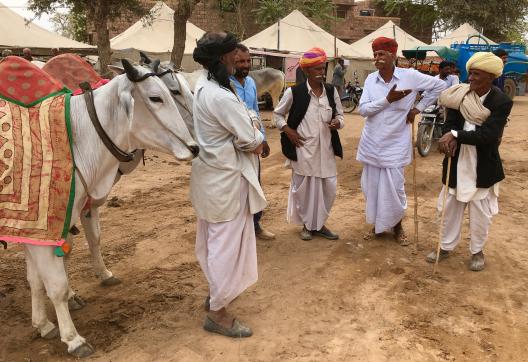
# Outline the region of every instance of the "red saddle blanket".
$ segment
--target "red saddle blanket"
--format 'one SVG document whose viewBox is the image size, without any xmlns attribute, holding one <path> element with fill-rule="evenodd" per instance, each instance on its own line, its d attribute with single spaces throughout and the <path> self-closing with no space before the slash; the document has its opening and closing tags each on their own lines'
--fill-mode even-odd
<svg viewBox="0 0 528 362">
<path fill-rule="evenodd" d="M 39 102 L 45 97 L 61 91 L 64 88 L 62 83 L 30 62 L 21 57 L 13 56 L 8 56 L 0 62 L 0 95 L 4 98 L 10 101 L 27 107 Z"/>
<path fill-rule="evenodd" d="M 74 94 L 80 94 L 79 84 L 83 82 L 89 82 L 94 90 L 108 81 L 101 78 L 97 72 L 92 68 L 93 67 L 76 54 L 62 54 L 52 58 L 44 65 L 43 70 L 62 82 L 65 86 L 74 92 Z"/>
<path fill-rule="evenodd" d="M 6 57 L 0 64 L 0 240 L 45 245 L 62 245 L 69 229 L 74 196 L 74 174 L 73 159 L 70 146 L 71 140 L 69 105 L 71 93 L 61 83 L 26 60 L 16 57 Z"/>
</svg>

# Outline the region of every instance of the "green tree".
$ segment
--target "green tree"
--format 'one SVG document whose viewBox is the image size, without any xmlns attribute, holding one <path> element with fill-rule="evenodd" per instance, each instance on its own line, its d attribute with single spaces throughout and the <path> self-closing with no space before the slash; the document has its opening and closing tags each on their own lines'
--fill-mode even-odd
<svg viewBox="0 0 528 362">
<path fill-rule="evenodd" d="M 114 20 L 132 13 L 136 15 L 143 16 L 149 12 L 143 5 L 141 0 L 28 0 L 28 8 L 39 16 L 44 13 L 53 14 L 57 12 L 57 8 L 62 7 L 70 8 L 72 12 L 79 14 L 86 14 L 88 18 L 92 20 L 96 35 L 96 41 L 101 69 L 101 74 L 105 75 L 108 71 L 108 66 L 111 60 L 111 52 L 108 26 L 110 20 Z"/>
<path fill-rule="evenodd" d="M 409 0 L 378 0 L 377 3 L 383 7 L 388 15 L 399 15 L 401 11 L 408 11 L 414 13 L 413 20 L 416 25 L 429 22 L 433 19 L 437 28 L 442 31 L 448 29 L 455 28 L 467 22 L 478 30 L 482 30 L 485 35 L 495 41 L 514 41 L 520 39 L 528 27 L 528 23 L 524 15 L 528 12 L 528 0 Z"/>
<path fill-rule="evenodd" d="M 231 30 L 240 39 L 244 39 L 246 32 L 246 27 L 243 19 L 247 16 L 246 9 L 251 7 L 251 0 L 218 0 L 218 6 L 219 10 L 223 13 L 233 13 L 235 18 L 235 23 Z"/>
<path fill-rule="evenodd" d="M 300 11 L 306 16 L 315 20 L 324 27 L 328 29 L 334 18 L 334 6 L 331 0 L 258 0 L 256 9 L 253 11 L 257 17 L 257 22 L 266 25 L 272 24 L 287 15 L 292 11 L 296 9 Z"/>
<path fill-rule="evenodd" d="M 79 41 L 83 42 L 87 42 L 87 27 L 86 16 L 82 13 L 80 14 L 70 10 L 69 8 L 69 12 L 57 12 L 50 17 L 50 21 L 51 21 L 53 25 L 55 30 L 63 36 Z"/>
</svg>

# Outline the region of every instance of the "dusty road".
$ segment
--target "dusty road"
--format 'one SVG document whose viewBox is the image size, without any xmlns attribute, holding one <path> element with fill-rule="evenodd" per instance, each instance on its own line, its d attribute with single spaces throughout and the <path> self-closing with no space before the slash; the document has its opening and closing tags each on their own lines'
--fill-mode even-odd
<svg viewBox="0 0 528 362">
<path fill-rule="evenodd" d="M 258 241 L 259 282 L 234 302 L 232 308 L 240 318 L 254 328 L 254 336 L 245 340 L 233 340 L 207 333 L 201 329 L 204 313 L 201 307 L 208 288 L 194 256 L 195 218 L 188 196 L 189 165 L 175 163 L 169 157 L 150 153 L 147 165 L 123 179 L 113 192 L 122 202 L 121 207 L 104 207 L 102 213 L 104 257 L 115 274 L 123 280 L 123 284 L 109 288 L 101 287 L 93 274 L 82 234 L 77 237 L 70 265 L 70 275 L 74 288 L 89 303 L 84 309 L 73 313 L 77 329 L 97 350 L 92 361 L 475 361 L 526 361 L 528 352 L 527 249 L 525 204 L 528 200 L 528 97 L 517 97 L 501 149 L 507 179 L 501 184 L 500 213 L 494 220 L 486 251 L 487 269 L 477 274 L 466 269 L 469 258 L 467 218 L 463 230 L 464 239 L 453 257 L 441 264 L 436 276 L 423 258 L 437 240 L 435 204 L 440 187 L 440 154 L 418 159 L 418 184 L 420 235 L 419 246 L 399 247 L 390 237 L 365 241 L 362 236 L 369 228 L 364 222 L 364 202 L 359 186 L 361 167 L 354 157 L 363 120 L 356 114 L 348 116 L 342 134 L 346 159 L 339 161 L 338 194 L 328 225 L 342 236 L 337 242 L 320 239 L 301 241 L 298 237 L 299 226 L 285 224 L 285 214 L 290 172 L 282 167 L 277 130 L 268 130 L 273 155 L 263 161 L 263 184 L 269 203 L 262 223 L 278 235 L 275 241 Z M 70 361 L 65 345 L 58 340 L 49 342 L 35 337 L 31 327 L 30 292 L 26 281 L 23 248 L 11 245 L 7 251 L 0 251 L 0 361 Z M 404 224 L 412 240 L 413 234 L 411 168 L 407 172 L 408 211 Z"/>
</svg>

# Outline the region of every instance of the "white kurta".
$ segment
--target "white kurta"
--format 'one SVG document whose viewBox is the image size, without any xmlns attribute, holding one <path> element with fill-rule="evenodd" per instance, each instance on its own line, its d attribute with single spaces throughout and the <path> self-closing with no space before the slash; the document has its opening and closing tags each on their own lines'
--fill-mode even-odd
<svg viewBox="0 0 528 362">
<path fill-rule="evenodd" d="M 297 161 L 287 160 L 293 170 L 288 200 L 287 219 L 288 223 L 304 224 L 308 230 L 320 230 L 324 225 L 328 217 L 336 195 L 337 181 L 337 169 L 334 152 L 331 142 L 331 132 L 328 126 L 332 119 L 332 112 L 325 89 L 319 97 L 314 94 L 309 84 L 307 83 L 310 96 L 310 102 L 306 114 L 297 129 L 298 134 L 305 139 L 303 146 L 296 148 Z M 274 111 L 275 123 L 280 130 L 287 124 L 286 115 L 291 108 L 293 97 L 290 87 L 285 92 L 280 102 Z M 340 128 L 344 127 L 344 117 L 342 107 L 337 90 L 334 90 L 334 100 L 336 104 L 336 114 L 335 118 L 340 124 Z"/>
<path fill-rule="evenodd" d="M 498 213 L 499 182 L 489 188 L 477 188 L 476 184 L 477 176 L 477 153 L 475 145 L 461 144 L 457 165 L 457 188 L 450 188 L 446 200 L 446 208 L 442 234 L 441 249 L 452 251 L 459 243 L 465 207 L 469 205 L 470 225 L 470 253 L 475 254 L 483 250 L 487 239 L 489 227 L 493 216 Z M 472 131 L 477 127 L 466 120 L 463 127 L 464 131 Z M 441 213 L 445 185 L 438 198 L 438 209 Z M 482 103 L 489 92 L 480 98 Z"/>
<path fill-rule="evenodd" d="M 244 177 L 249 183 L 249 205 L 252 215 L 264 209 L 266 202 L 264 195 L 258 180 L 258 156 L 250 152 L 263 142 L 264 138 L 260 131 L 253 124 L 247 109 L 234 93 L 222 87 L 215 80 L 207 80 L 207 74 L 205 70 L 197 83 L 195 89 L 193 108 L 194 127 L 197 142 L 200 148 L 200 153 L 192 162 L 191 185 L 191 200 L 198 217 L 211 222 L 222 222 L 231 220 L 238 214 L 240 206 L 239 202 L 240 176 Z"/>
<path fill-rule="evenodd" d="M 216 311 L 226 306 L 247 288 L 256 282 L 258 277 L 257 268 L 256 240 L 254 230 L 253 217 L 249 210 L 248 194 L 249 184 L 245 179 L 241 177 L 239 200 L 241 207 L 233 220 L 219 223 L 211 223 L 201 219 L 197 219 L 196 252 L 197 258 L 209 284 L 211 310 Z"/>
<path fill-rule="evenodd" d="M 412 156 L 411 125 L 406 123 L 406 116 L 413 107 L 418 91 L 425 91 L 422 99 L 415 107 L 421 111 L 434 102 L 446 87 L 446 83 L 440 79 L 425 75 L 413 69 L 405 69 L 396 67 L 392 78 L 387 84 L 382 78 L 378 72 L 371 73 L 366 79 L 363 93 L 360 100 L 359 109 L 360 114 L 366 118 L 358 147 L 357 160 L 363 163 L 362 188 L 366 201 L 366 213 L 367 223 L 374 224 L 376 233 L 388 231 L 398 223 L 403 217 L 407 204 L 404 186 L 405 182 L 403 168 L 411 162 Z M 395 84 L 397 90 L 412 90 L 410 94 L 398 101 L 389 104 L 386 98 L 390 90 Z"/>
<path fill-rule="evenodd" d="M 202 269 L 209 283 L 211 310 L 218 310 L 224 307 L 257 280 L 256 244 L 252 214 L 261 210 L 267 205 L 258 180 L 258 160 L 256 155 L 251 152 L 261 144 L 264 137 L 253 123 L 245 106 L 234 93 L 220 86 L 215 80 L 208 80 L 206 71 L 198 81 L 195 90 L 193 109 L 194 125 L 196 140 L 200 147 L 199 156 L 193 160 L 191 178 L 191 200 L 198 216 L 196 240 L 196 253 Z"/>
</svg>

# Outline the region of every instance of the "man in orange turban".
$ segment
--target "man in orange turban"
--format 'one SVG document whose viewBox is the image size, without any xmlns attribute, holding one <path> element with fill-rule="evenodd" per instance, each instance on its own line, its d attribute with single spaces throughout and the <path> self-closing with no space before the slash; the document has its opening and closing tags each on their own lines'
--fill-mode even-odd
<svg viewBox="0 0 528 362">
<path fill-rule="evenodd" d="M 299 63 L 308 80 L 286 90 L 280 102 L 274 111 L 274 118 L 277 126 L 281 131 L 282 152 L 287 157 L 293 171 L 288 201 L 287 222 L 304 225 L 299 237 L 304 240 L 310 240 L 314 235 L 330 239 L 338 239 L 338 235 L 327 228 L 325 224 L 336 196 L 337 176 L 335 156 L 343 157 L 342 149 L 337 130 L 344 126 L 344 117 L 339 95 L 334 86 L 324 83 L 327 57 L 325 51 L 319 48 L 313 48 L 305 52 Z"/>
</svg>

